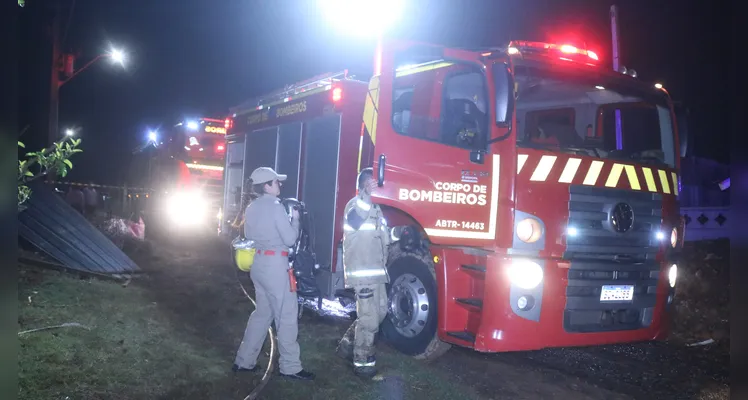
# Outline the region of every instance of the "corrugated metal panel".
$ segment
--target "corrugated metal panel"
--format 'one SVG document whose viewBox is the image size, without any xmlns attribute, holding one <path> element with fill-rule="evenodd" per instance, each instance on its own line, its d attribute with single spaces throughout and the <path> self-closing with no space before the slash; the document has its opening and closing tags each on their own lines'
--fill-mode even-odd
<svg viewBox="0 0 748 400">
<path fill-rule="evenodd" d="M 25 210 L 19 214 L 19 235 L 36 246 L 42 251 L 68 268 L 107 274 L 124 274 L 139 271 L 137 265 L 79 213 L 67 204 L 63 198 L 54 193 L 52 189 L 42 184 L 29 185 L 33 192 Z"/>
</svg>

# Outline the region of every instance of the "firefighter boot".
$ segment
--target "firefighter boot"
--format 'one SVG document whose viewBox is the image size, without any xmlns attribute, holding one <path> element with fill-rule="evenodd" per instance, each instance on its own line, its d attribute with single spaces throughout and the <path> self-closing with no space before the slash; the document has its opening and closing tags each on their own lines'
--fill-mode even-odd
<svg viewBox="0 0 748 400">
<path fill-rule="evenodd" d="M 370 379 L 374 377 L 377 372 L 375 364 L 376 364 L 376 360 L 374 355 L 367 357 L 366 362 L 360 363 L 354 363 L 354 373 L 358 376 L 364 378 Z"/>
</svg>

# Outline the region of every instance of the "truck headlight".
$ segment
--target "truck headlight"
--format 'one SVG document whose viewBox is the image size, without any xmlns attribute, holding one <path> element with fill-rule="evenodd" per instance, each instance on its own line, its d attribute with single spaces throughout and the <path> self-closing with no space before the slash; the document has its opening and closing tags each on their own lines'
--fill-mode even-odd
<svg viewBox="0 0 748 400">
<path fill-rule="evenodd" d="M 678 265 L 674 264 L 670 267 L 668 274 L 668 278 L 669 282 L 671 288 L 674 288 L 676 283 L 677 275 L 677 266 Z"/>
<path fill-rule="evenodd" d="M 534 243 L 542 237 L 542 227 L 538 221 L 532 218 L 525 218 L 517 223 L 516 228 L 516 234 L 518 238 L 522 241 L 526 243 Z"/>
<path fill-rule="evenodd" d="M 508 269 L 508 273 L 510 281 L 512 284 L 527 290 L 533 289 L 541 283 L 543 279 L 543 271 L 539 264 L 532 261 L 524 259 L 514 259 Z"/>
<path fill-rule="evenodd" d="M 168 215 L 175 223 L 184 224 L 189 224 L 198 223 L 202 221 L 208 208 L 208 204 L 200 192 L 194 191 L 186 191 L 176 193 L 168 199 L 166 206 Z"/>
<path fill-rule="evenodd" d="M 671 232 L 670 241 L 671 246 L 674 248 L 676 247 L 678 238 L 678 233 L 677 228 L 673 227 Z"/>
</svg>

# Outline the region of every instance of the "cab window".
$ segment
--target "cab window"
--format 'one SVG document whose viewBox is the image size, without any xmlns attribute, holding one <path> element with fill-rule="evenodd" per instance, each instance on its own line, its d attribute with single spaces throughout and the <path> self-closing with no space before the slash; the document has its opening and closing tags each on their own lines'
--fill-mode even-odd
<svg viewBox="0 0 748 400">
<path fill-rule="evenodd" d="M 455 64 L 439 62 L 429 69 L 425 66 L 397 72 L 393 92 L 392 123 L 393 129 L 398 133 L 420 139 L 438 142 L 446 145 L 468 149 L 477 149 L 485 147 L 485 139 L 488 127 L 488 105 L 485 82 L 482 72 L 472 65 Z"/>
</svg>

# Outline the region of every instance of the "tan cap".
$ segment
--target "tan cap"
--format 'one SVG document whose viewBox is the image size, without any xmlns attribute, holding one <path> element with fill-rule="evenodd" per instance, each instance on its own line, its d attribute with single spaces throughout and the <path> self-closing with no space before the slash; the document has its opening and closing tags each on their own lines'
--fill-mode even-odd
<svg viewBox="0 0 748 400">
<path fill-rule="evenodd" d="M 284 181 L 287 179 L 287 175 L 283 174 L 277 174 L 272 168 L 266 167 L 259 167 L 252 172 L 250 178 L 254 184 L 257 184 L 274 181 L 272 180 Z"/>
</svg>

